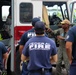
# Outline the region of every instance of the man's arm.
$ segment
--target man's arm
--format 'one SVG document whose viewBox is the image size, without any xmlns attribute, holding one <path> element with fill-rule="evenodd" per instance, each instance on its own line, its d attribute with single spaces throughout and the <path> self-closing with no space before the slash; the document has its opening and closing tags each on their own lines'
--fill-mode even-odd
<svg viewBox="0 0 76 75">
<path fill-rule="evenodd" d="M 57 62 L 57 54 L 55 55 L 50 58 L 51 62 L 51 63 L 56 62 Z"/>
<path fill-rule="evenodd" d="M 6 47 L 4 43 L 1 42 L 0 45 L 1 43 L 1 47 L 0 48 L 2 48 L 2 57 L 3 59 L 7 59 L 8 57 L 8 52 Z"/>
<path fill-rule="evenodd" d="M 25 56 L 22 54 L 21 56 L 21 60 L 24 61 L 26 60 L 26 62 L 29 58 Z"/>
<path fill-rule="evenodd" d="M 28 44 L 26 42 L 25 46 L 23 45 L 22 44 L 20 49 L 22 50 L 21 55 L 21 60 L 24 61 L 24 62 L 29 60 L 29 55 Z"/>
<path fill-rule="evenodd" d="M 19 47 L 19 51 L 21 55 L 22 53 L 22 51 L 24 47 L 24 45 L 20 45 Z"/>
<path fill-rule="evenodd" d="M 66 50 L 70 64 L 72 63 L 72 57 L 73 59 L 72 54 L 72 48 L 74 41 L 74 37 L 75 39 L 73 30 L 74 29 L 70 28 L 67 35 L 66 40 Z"/>
<path fill-rule="evenodd" d="M 4 53 L 3 55 L 3 59 L 7 59 L 8 57 L 8 53 Z"/>
<path fill-rule="evenodd" d="M 27 40 L 27 36 L 26 33 L 24 33 L 21 38 L 19 44 L 19 51 L 21 55 L 22 53 L 22 51 Z"/>
<path fill-rule="evenodd" d="M 51 62 L 57 62 L 57 48 L 55 42 L 53 42 L 52 45 L 53 49 L 51 55 Z"/>
<path fill-rule="evenodd" d="M 57 39 L 60 40 L 65 40 L 65 38 L 59 35 L 58 37 L 57 35 Z"/>
<path fill-rule="evenodd" d="M 69 59 L 70 65 L 72 62 L 72 42 L 67 41 L 66 44 L 66 51 Z"/>
</svg>

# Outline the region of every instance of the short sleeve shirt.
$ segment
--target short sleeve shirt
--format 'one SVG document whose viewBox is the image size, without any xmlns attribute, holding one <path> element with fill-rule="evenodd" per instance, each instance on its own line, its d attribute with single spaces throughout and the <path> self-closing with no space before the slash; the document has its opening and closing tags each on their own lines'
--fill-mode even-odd
<svg viewBox="0 0 76 75">
<path fill-rule="evenodd" d="M 67 31 L 65 34 L 64 29 L 61 28 L 59 31 L 60 32 L 60 36 L 64 37 L 65 39 L 67 35 Z M 65 40 L 61 40 L 60 38 L 59 43 L 59 47 L 61 48 L 65 48 Z"/>
<path fill-rule="evenodd" d="M 3 65 L 3 53 L 4 55 L 7 51 L 6 47 L 5 46 L 1 41 L 0 44 L 0 65 Z"/>
<path fill-rule="evenodd" d="M 34 31 L 34 28 L 31 29 L 27 31 L 23 34 L 19 43 L 21 45 L 25 45 L 25 44 L 30 38 L 35 36 L 36 35 Z M 46 33 L 45 32 L 45 36 L 47 36 L 48 37 Z"/>
<path fill-rule="evenodd" d="M 74 27 L 70 28 L 69 32 L 68 30 L 68 34 L 66 40 L 67 41 L 69 41 L 73 43 L 72 48 L 72 54 L 74 59 L 76 59 L 76 26 L 72 26 Z"/>
<path fill-rule="evenodd" d="M 49 38 L 45 36 L 37 36 L 36 38 L 36 36 L 32 38 L 26 43 L 22 52 L 23 54 L 24 55 L 28 57 L 29 57 L 30 61 L 29 59 L 28 69 L 31 70 L 36 70 L 42 68 L 47 68 L 48 69 L 52 67 L 50 63 L 50 56 L 52 56 L 56 54 L 57 52 L 56 46 L 54 42 L 54 41 Z"/>
<path fill-rule="evenodd" d="M 31 37 L 35 36 L 34 28 L 32 28 L 32 29 L 27 31 L 23 34 L 19 43 L 21 45 L 25 45 L 25 44 Z"/>
</svg>

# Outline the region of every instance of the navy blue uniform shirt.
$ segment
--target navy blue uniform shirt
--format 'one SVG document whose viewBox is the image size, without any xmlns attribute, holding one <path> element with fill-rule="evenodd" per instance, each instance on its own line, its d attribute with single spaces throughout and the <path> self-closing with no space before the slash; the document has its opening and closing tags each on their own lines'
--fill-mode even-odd
<svg viewBox="0 0 76 75">
<path fill-rule="evenodd" d="M 4 43 L 0 42 L 0 69 L 4 68 L 3 67 L 3 53 L 4 55 L 7 51 L 6 47 L 5 47 Z"/>
<path fill-rule="evenodd" d="M 36 35 L 34 31 L 34 28 L 31 29 L 27 31 L 23 34 L 19 43 L 21 45 L 25 45 L 25 44 L 30 38 L 35 36 Z M 45 32 L 45 36 L 47 36 L 48 37 L 46 33 Z"/>
<path fill-rule="evenodd" d="M 76 58 L 76 26 L 74 26 L 71 28 L 70 29 L 68 32 L 67 36 L 66 41 L 69 41 L 73 43 L 72 48 L 72 55 L 75 60 Z"/>
<path fill-rule="evenodd" d="M 25 44 L 31 37 L 35 36 L 34 28 L 31 29 L 27 31 L 23 34 L 19 43 L 21 45 L 25 45 Z"/>
<path fill-rule="evenodd" d="M 28 68 L 27 66 L 28 70 L 36 70 L 41 68 L 45 68 L 49 69 L 53 66 L 50 64 L 50 56 L 55 55 L 57 53 L 56 46 L 54 42 L 54 41 L 49 38 L 45 36 L 36 36 L 28 40 L 28 42 L 26 43 L 22 52 L 25 56 L 29 57 L 29 59 Z"/>
</svg>

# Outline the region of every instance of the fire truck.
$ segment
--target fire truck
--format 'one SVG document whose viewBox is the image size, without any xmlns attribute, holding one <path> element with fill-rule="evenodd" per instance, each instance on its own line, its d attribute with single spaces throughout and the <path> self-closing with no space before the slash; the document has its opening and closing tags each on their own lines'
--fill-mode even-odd
<svg viewBox="0 0 76 75">
<path fill-rule="evenodd" d="M 59 28 L 59 26 L 58 26 L 61 21 L 66 18 L 70 20 L 72 24 L 76 22 L 75 18 L 76 20 L 76 2 L 71 0 L 0 0 L 0 41 L 2 41 L 4 43 L 8 50 L 9 56 L 7 60 L 4 60 L 4 64 L 6 69 L 7 69 L 7 73 L 10 72 L 15 72 L 15 70 L 18 75 L 20 74 L 20 68 L 19 64 L 20 66 L 19 50 L 19 44 L 18 44 L 23 33 L 32 28 L 31 21 L 34 17 L 39 17 L 41 21 L 45 22 L 47 28 L 52 28 L 50 29 L 55 30 Z M 58 17 L 53 19 L 55 20 L 53 21 L 51 21 L 51 19 L 54 16 Z M 10 13 L 11 11 L 11 15 Z"/>
</svg>

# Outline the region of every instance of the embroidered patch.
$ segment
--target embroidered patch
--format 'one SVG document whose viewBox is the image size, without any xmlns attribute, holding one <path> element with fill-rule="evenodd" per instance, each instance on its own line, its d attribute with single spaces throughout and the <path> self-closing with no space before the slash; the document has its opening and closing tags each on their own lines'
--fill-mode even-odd
<svg viewBox="0 0 76 75">
<path fill-rule="evenodd" d="M 67 35 L 66 39 L 70 38 L 69 37 L 69 35 Z"/>
</svg>

